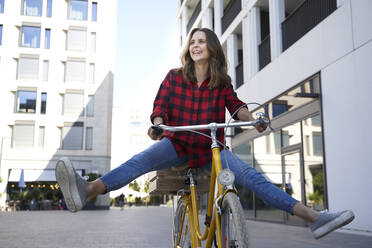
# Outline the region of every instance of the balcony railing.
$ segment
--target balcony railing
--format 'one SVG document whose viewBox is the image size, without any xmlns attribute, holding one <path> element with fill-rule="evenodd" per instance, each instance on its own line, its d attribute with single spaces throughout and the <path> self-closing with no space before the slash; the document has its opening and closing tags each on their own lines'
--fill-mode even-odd
<svg viewBox="0 0 372 248">
<path fill-rule="evenodd" d="M 301 5 L 291 14 L 282 22 L 282 33 L 283 51 L 288 48 L 313 28 L 328 16 L 335 10 L 337 9 L 337 0 L 307 0 Z"/>
<path fill-rule="evenodd" d="M 268 35 L 259 45 L 259 68 L 260 70 L 265 67 L 265 66 L 271 62 L 270 37 L 270 35 Z"/>
<path fill-rule="evenodd" d="M 188 34 L 195 21 L 199 15 L 201 11 L 201 2 L 200 0 L 196 7 L 187 25 L 187 32 Z"/>
<path fill-rule="evenodd" d="M 223 34 L 233 21 L 238 14 L 240 13 L 241 9 L 241 0 L 230 0 L 232 1 L 231 5 L 227 7 L 224 11 L 224 14 L 222 18 L 221 23 L 222 34 Z"/>
<path fill-rule="evenodd" d="M 238 64 L 235 69 L 236 81 L 236 89 L 240 87 L 244 82 L 243 69 L 243 62 L 242 62 Z"/>
</svg>

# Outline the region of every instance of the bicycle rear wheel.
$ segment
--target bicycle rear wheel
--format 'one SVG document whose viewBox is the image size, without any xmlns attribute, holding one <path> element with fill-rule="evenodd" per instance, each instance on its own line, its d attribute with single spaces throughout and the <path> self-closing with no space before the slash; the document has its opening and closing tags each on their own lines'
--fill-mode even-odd
<svg viewBox="0 0 372 248">
<path fill-rule="evenodd" d="M 192 247 L 191 238 L 191 232 L 189 220 L 189 215 L 187 207 L 186 209 L 186 204 L 184 199 L 180 198 L 178 202 L 177 207 L 175 214 L 173 236 L 173 243 L 175 244 L 175 248 L 190 248 Z M 184 220 L 182 223 L 182 217 L 184 212 L 185 212 Z M 180 242 L 177 247 L 177 242 L 180 235 Z"/>
<path fill-rule="evenodd" d="M 236 194 L 232 192 L 228 192 L 224 197 L 222 204 L 221 213 L 221 225 L 222 243 L 223 243 L 222 247 L 227 248 L 245 248 L 249 247 L 248 230 L 243 211 L 241 204 Z"/>
</svg>

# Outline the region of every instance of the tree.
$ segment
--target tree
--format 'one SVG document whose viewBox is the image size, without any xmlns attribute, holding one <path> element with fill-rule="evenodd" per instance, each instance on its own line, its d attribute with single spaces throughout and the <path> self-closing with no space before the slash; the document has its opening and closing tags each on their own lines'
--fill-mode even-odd
<svg viewBox="0 0 372 248">
<path fill-rule="evenodd" d="M 139 192 L 140 191 L 140 187 L 138 183 L 137 183 L 135 179 L 133 182 L 129 183 L 129 188 L 133 189 L 134 190 Z"/>
</svg>

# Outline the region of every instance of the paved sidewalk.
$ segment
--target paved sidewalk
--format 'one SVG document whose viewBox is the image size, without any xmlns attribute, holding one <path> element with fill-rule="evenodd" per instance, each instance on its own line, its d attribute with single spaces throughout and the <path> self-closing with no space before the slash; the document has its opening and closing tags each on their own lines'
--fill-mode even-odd
<svg viewBox="0 0 372 248">
<path fill-rule="evenodd" d="M 122 211 L 115 209 L 108 211 L 83 211 L 74 214 L 66 211 L 0 212 L 0 248 L 81 248 L 85 247 L 132 248 L 166 248 L 171 247 L 171 207 L 132 207 Z M 313 239 L 308 228 L 261 222 L 249 221 L 252 248 L 314 248 L 331 248 L 372 248 L 372 235 L 358 235 L 339 232 L 332 233 L 320 240 Z"/>
</svg>

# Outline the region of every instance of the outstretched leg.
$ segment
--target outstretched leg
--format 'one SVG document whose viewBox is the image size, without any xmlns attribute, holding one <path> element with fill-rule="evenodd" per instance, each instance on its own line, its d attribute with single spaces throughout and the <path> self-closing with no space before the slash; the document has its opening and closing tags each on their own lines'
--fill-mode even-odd
<svg viewBox="0 0 372 248">
<path fill-rule="evenodd" d="M 223 150 L 221 155 L 223 166 L 225 169 L 227 166 L 224 158 L 226 156 L 228 165 L 235 175 L 236 179 L 236 183 L 251 190 L 256 193 L 259 197 L 270 205 L 299 217 L 310 224 L 311 224 L 311 230 L 316 239 L 320 238 L 333 231 L 351 222 L 354 218 L 354 213 L 348 210 L 336 213 L 332 213 L 325 211 L 318 212 L 304 205 L 274 185 L 258 172 L 229 151 Z"/>
<path fill-rule="evenodd" d="M 134 156 L 129 160 L 100 178 L 92 182 L 88 182 L 75 171 L 72 164 L 68 158 L 63 158 L 58 161 L 56 167 L 56 177 L 59 184 L 67 205 L 70 211 L 75 212 L 81 210 L 84 206 L 87 200 L 94 198 L 97 195 L 121 188 L 143 174 L 151 171 L 164 169 L 179 165 L 185 162 L 187 158 L 179 158 L 171 142 L 167 138 L 163 138 L 161 141 L 157 142 L 144 151 Z"/>
</svg>

